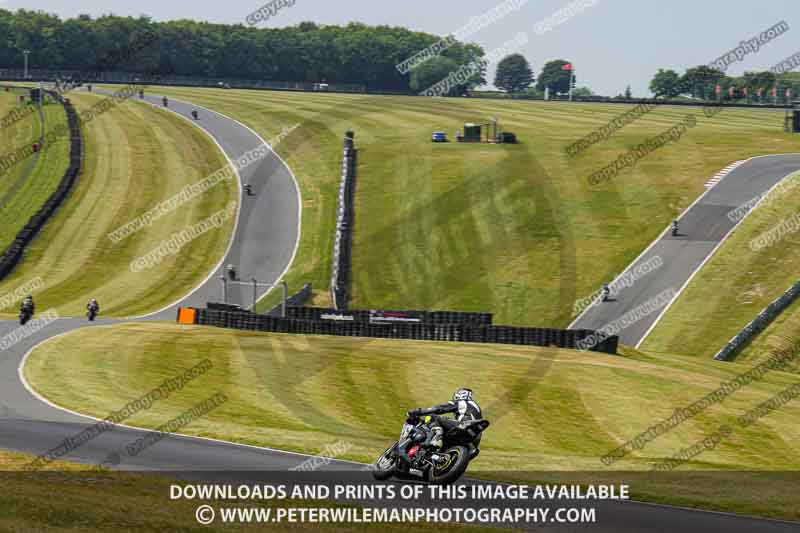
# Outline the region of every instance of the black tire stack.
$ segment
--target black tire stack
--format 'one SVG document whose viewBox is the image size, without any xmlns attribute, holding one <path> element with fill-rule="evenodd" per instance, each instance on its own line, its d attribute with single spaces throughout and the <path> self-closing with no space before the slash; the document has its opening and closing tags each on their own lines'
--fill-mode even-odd
<svg viewBox="0 0 800 533">
<path fill-rule="evenodd" d="M 346 309 L 348 304 L 351 273 L 352 230 L 354 219 L 354 200 L 357 159 L 357 153 L 354 142 L 354 134 L 351 130 L 345 134 L 338 204 L 336 231 L 334 239 L 331 285 L 331 296 L 335 309 Z"/>
</svg>

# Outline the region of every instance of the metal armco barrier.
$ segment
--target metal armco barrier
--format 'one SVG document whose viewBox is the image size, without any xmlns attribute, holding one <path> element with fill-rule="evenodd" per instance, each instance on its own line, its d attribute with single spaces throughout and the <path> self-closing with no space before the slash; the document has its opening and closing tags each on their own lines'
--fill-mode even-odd
<svg viewBox="0 0 800 533">
<path fill-rule="evenodd" d="M 70 154 L 68 167 L 56 189 L 38 211 L 18 233 L 14 241 L 9 245 L 0 258 L 0 281 L 9 275 L 21 260 L 25 249 L 42 229 L 55 212 L 67 198 L 80 173 L 83 153 L 83 146 L 77 113 L 70 102 L 54 92 L 47 90 L 48 94 L 65 108 L 70 138 Z M 42 149 L 48 149 L 44 145 Z"/>
<path fill-rule="evenodd" d="M 766 328 L 777 316 L 794 302 L 800 295 L 800 282 L 797 282 L 781 296 L 775 300 L 759 313 L 759 315 L 746 326 L 725 345 L 714 357 L 715 360 L 728 362 L 733 361 L 738 354 L 755 336 Z"/>
<path fill-rule="evenodd" d="M 342 311 L 330 308 L 306 307 L 289 307 L 287 311 L 287 318 L 307 320 L 320 320 L 395 323 L 455 324 L 479 326 L 492 326 L 492 314 L 488 313 L 458 312 L 450 311 L 430 311 L 408 310 L 401 311 L 379 310 L 350 310 Z"/>
<path fill-rule="evenodd" d="M 354 220 L 354 197 L 357 162 L 357 153 L 354 142 L 354 135 L 353 131 L 347 131 L 344 141 L 343 156 L 338 202 L 336 231 L 334 239 L 332 270 L 330 289 L 334 307 L 339 310 L 347 308 L 349 297 L 349 289 L 351 278 L 352 231 Z"/>
<path fill-rule="evenodd" d="M 459 342 L 511 344 L 577 349 L 580 341 L 596 333 L 589 330 L 567 330 L 497 326 L 474 326 L 461 324 L 409 323 L 374 323 L 359 321 L 319 320 L 307 320 L 291 318 L 283 318 L 247 313 L 236 313 L 194 308 L 195 324 L 224 328 L 310 335 L 324 335 L 434 341 L 455 341 Z M 607 337 L 590 350 L 615 354 L 618 346 L 618 336 Z"/>
</svg>

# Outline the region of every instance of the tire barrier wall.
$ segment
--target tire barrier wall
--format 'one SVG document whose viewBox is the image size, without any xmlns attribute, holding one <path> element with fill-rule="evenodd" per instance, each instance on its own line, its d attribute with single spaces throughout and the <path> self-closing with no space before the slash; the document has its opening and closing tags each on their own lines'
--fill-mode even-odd
<svg viewBox="0 0 800 533">
<path fill-rule="evenodd" d="M 70 101 L 49 90 L 48 95 L 65 107 L 70 138 L 70 146 L 69 165 L 59 184 L 56 189 L 38 211 L 18 233 L 14 241 L 9 245 L 0 258 L 0 281 L 9 275 L 21 260 L 25 249 L 42 229 L 47 222 L 66 199 L 80 173 L 83 150 L 80 128 L 77 114 Z"/>
<path fill-rule="evenodd" d="M 312 297 L 313 293 L 312 284 L 307 283 L 304 287 L 294 294 L 287 298 L 286 304 L 287 310 L 287 316 L 289 316 L 290 309 L 302 306 Z M 282 306 L 281 302 L 265 313 L 270 316 L 280 316 Z"/>
<path fill-rule="evenodd" d="M 340 311 L 330 308 L 304 307 L 294 307 L 287 309 L 287 318 L 307 320 L 352 321 L 370 323 L 412 323 L 435 324 L 454 324 L 478 326 L 492 326 L 492 313 L 479 313 L 444 311 L 403 311 L 371 310 L 354 310 Z"/>
<path fill-rule="evenodd" d="M 184 309 L 193 309 L 196 324 L 223 328 L 309 335 L 322 335 L 438 341 L 454 341 L 458 342 L 512 344 L 577 349 L 580 341 L 596 333 L 589 330 L 566 330 L 496 326 L 473 326 L 458 324 L 404 323 L 393 324 L 327 320 L 307 320 L 241 313 L 234 313 L 204 309 L 185 308 L 179 311 L 179 317 L 187 314 Z M 618 336 L 606 338 L 590 350 L 615 354 L 618 346 Z"/>
<path fill-rule="evenodd" d="M 331 297 L 335 308 L 339 310 L 347 309 L 351 276 L 352 231 L 354 219 L 354 198 L 357 158 L 357 151 L 354 144 L 354 135 L 352 131 L 348 131 L 344 140 L 343 156 L 338 203 L 336 231 L 334 239 L 331 285 Z"/>
<path fill-rule="evenodd" d="M 795 301 L 800 295 L 800 282 L 797 282 L 781 296 L 775 300 L 760 312 L 758 316 L 729 341 L 714 357 L 715 360 L 728 362 L 733 361 L 738 354 L 755 336 L 766 328 L 775 318 Z"/>
</svg>

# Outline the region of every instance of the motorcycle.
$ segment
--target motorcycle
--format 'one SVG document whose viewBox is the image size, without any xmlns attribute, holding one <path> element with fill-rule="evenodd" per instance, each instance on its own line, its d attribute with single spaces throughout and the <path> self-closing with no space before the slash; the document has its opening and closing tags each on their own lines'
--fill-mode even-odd
<svg viewBox="0 0 800 533">
<path fill-rule="evenodd" d="M 22 309 L 20 310 L 19 319 L 20 325 L 24 325 L 32 318 L 33 314 L 31 310 L 26 308 L 27 309 Z"/>
<path fill-rule="evenodd" d="M 87 311 L 87 317 L 90 322 L 93 322 L 97 316 L 98 312 L 99 311 L 95 308 L 89 308 Z"/>
<path fill-rule="evenodd" d="M 433 430 L 429 425 L 431 417 L 408 417 L 400 434 L 400 439 L 380 456 L 371 469 L 375 480 L 383 481 L 392 477 L 421 480 L 433 484 L 450 484 L 456 481 L 464 474 L 470 462 L 478 455 L 477 441 L 482 432 L 491 425 L 487 420 L 481 419 L 462 422 L 442 435 L 442 445 L 440 449 L 424 444 Z"/>
</svg>

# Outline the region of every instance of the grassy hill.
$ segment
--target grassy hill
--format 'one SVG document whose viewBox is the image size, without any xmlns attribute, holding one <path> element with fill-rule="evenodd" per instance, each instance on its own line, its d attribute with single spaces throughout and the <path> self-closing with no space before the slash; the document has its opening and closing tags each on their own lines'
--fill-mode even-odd
<svg viewBox="0 0 800 533">
<path fill-rule="evenodd" d="M 63 137 L 46 150 L 35 155 L 0 174 L 0 251 L 5 250 L 22 228 L 39 209 L 56 189 L 68 166 L 69 140 Z M 0 130 L 0 155 L 4 156 L 18 149 L 32 144 L 40 139 L 44 132 L 57 127 L 66 125 L 66 114 L 61 104 L 50 104 L 43 106 L 41 114 L 37 112 L 28 115 L 14 124 Z M 0 117 L 5 117 L 21 105 L 16 98 L 22 93 L 0 91 Z"/>
<path fill-rule="evenodd" d="M 356 203 L 353 306 L 373 308 L 432 307 L 495 312 L 501 323 L 565 326 L 572 320 L 574 300 L 590 295 L 633 260 L 675 216 L 702 192 L 704 181 L 731 162 L 753 155 L 797 151 L 798 139 L 782 131 L 783 114 L 769 111 L 729 110 L 709 120 L 699 108 L 665 107 L 655 110 L 574 158 L 564 153 L 567 146 L 625 112 L 631 106 L 466 99 L 445 99 L 200 89 L 151 88 L 150 93 L 191 100 L 242 121 L 268 139 L 277 136 L 283 127 L 300 126 L 276 147 L 299 179 L 304 202 L 301 247 L 287 281 L 295 288 L 310 280 L 317 290 L 317 303 L 326 304 L 342 138 L 346 129 L 353 128 L 360 153 Z M 596 186 L 587 185 L 588 176 L 648 138 L 661 133 L 695 112 L 698 124 L 677 142 L 660 149 L 609 182 Z M 523 143 L 515 146 L 431 144 L 430 132 L 442 129 L 451 135 L 466 122 L 485 122 L 495 115 L 504 129 L 515 132 Z"/>
<path fill-rule="evenodd" d="M 176 374 L 208 357 L 214 367 L 177 394 L 137 414 L 129 424 L 154 428 L 216 392 L 223 392 L 230 400 L 205 417 L 193 422 L 181 432 L 316 454 L 331 442 L 348 442 L 346 458 L 371 462 L 398 434 L 405 410 L 447 401 L 452 390 L 466 384 L 473 387 L 491 425 L 483 440 L 483 452 L 470 471 L 505 480 L 526 480 L 541 471 L 586 471 L 601 475 L 622 471 L 648 471 L 657 463 L 715 432 L 722 424 L 734 429 L 731 435 L 712 450 L 699 455 L 677 470 L 678 477 L 654 486 L 636 485 L 640 498 L 797 518 L 799 506 L 784 505 L 781 487 L 750 486 L 735 494 L 726 494 L 714 472 L 731 471 L 730 483 L 741 470 L 785 471 L 799 469 L 797 424 L 800 404 L 790 403 L 749 427 L 740 427 L 736 418 L 798 381 L 795 375 L 773 371 L 610 466 L 605 466 L 599 458 L 680 409 L 688 406 L 749 368 L 741 364 L 719 364 L 691 357 L 588 354 L 573 351 L 509 346 L 413 342 L 327 337 L 306 337 L 167 325 L 132 324 L 73 332 L 45 343 L 32 354 L 24 373 L 35 389 L 57 404 L 100 418 Z M 709 473 L 705 481 L 688 483 L 687 472 Z"/>
<path fill-rule="evenodd" d="M 173 196 L 185 186 L 201 180 L 226 165 L 227 161 L 210 138 L 188 122 L 172 114 L 131 100 L 115 107 L 85 124 L 85 154 L 83 172 L 69 198 L 28 249 L 24 260 L 14 273 L 0 284 L 0 294 L 9 293 L 39 276 L 46 287 L 36 295 L 39 309 L 54 307 L 63 315 L 82 314 L 87 300 L 96 296 L 107 315 L 130 316 L 156 310 L 179 299 L 202 281 L 224 252 L 234 224 L 230 217 L 219 230 L 209 232 L 182 247 L 179 252 L 142 272 L 131 272 L 131 262 L 153 250 L 176 233 L 239 200 L 236 185 L 231 181 L 221 183 L 199 198 L 189 202 L 117 244 L 108 237 L 109 233 Z M 102 96 L 75 92 L 69 95 L 79 112 L 101 101 Z M 50 158 L 51 151 L 46 149 L 44 156 Z"/>
</svg>

